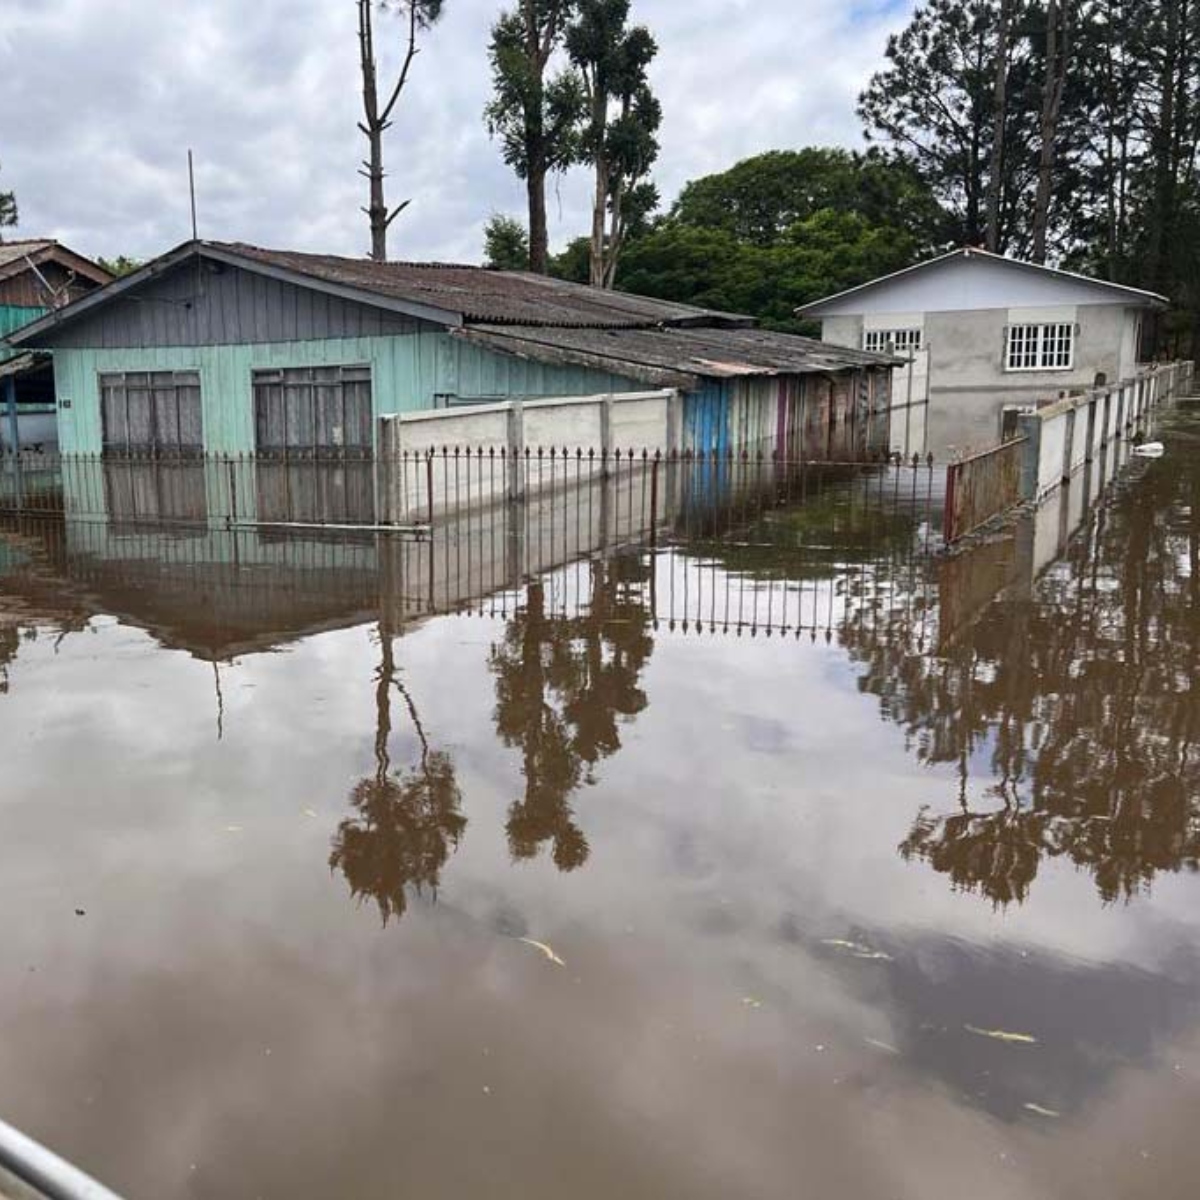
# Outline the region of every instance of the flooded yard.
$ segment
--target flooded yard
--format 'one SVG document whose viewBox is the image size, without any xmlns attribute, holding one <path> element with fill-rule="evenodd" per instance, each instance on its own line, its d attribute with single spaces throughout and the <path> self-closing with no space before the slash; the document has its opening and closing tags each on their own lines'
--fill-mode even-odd
<svg viewBox="0 0 1200 1200">
<path fill-rule="evenodd" d="M 939 508 L 931 474 L 883 468 L 838 476 L 717 525 L 685 521 L 652 545 L 632 537 L 580 557 L 569 535 L 499 587 L 493 563 L 511 556 L 512 525 L 448 543 L 63 518 L 7 518 L 0 527 L 0 946 L 0 1113 L 132 1200 L 383 1197 L 818 1197 L 878 1200 L 1191 1196 L 1200 1162 L 1200 768 L 1194 743 L 1200 731 L 1200 421 L 1175 415 L 1162 460 L 1096 463 L 1036 519 L 953 560 L 929 552 Z"/>
</svg>

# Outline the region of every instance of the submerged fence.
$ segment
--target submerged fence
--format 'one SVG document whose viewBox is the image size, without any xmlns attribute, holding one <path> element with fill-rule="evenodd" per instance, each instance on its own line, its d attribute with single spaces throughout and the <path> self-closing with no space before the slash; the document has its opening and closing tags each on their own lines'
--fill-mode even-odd
<svg viewBox="0 0 1200 1200">
<path fill-rule="evenodd" d="M 1149 368 L 1136 377 L 1114 385 L 1098 387 L 1028 411 L 1011 410 L 1005 427 L 1012 440 L 948 466 L 943 537 L 951 545 L 1022 501 L 1041 501 L 1102 453 L 1112 443 L 1139 431 L 1155 410 L 1191 389 L 1194 364 L 1183 362 Z"/>
<path fill-rule="evenodd" d="M 1019 503 L 1022 498 L 1021 481 L 1027 438 L 1018 438 L 949 465 L 947 470 L 943 533 L 946 543 L 952 543 L 972 532 L 994 517 Z"/>
<path fill-rule="evenodd" d="M 203 658 L 223 659 L 319 630 L 360 623 L 376 614 L 396 629 L 431 616 L 450 613 L 502 615 L 519 607 L 531 587 L 545 583 L 548 606 L 564 578 L 590 578 L 596 563 L 635 562 L 648 587 L 649 617 L 664 633 L 834 636 L 850 617 L 867 621 L 875 604 L 892 604 L 891 589 L 922 574 L 937 544 L 941 475 L 926 461 L 805 465 L 760 488 L 726 492 L 726 505 L 686 504 L 667 525 L 653 504 L 648 476 L 623 459 L 621 469 L 584 487 L 547 491 L 522 503 L 463 506 L 418 537 L 394 537 L 367 530 L 249 528 L 241 526 L 25 517 L 0 519 L 0 548 L 11 546 L 16 566 L 0 572 L 0 595 L 26 595 L 76 628 L 92 612 L 105 611 L 154 630 Z"/>
<path fill-rule="evenodd" d="M 404 522 L 398 522 L 379 486 L 379 465 L 369 461 L 334 462 L 212 457 L 194 460 L 113 459 L 72 456 L 61 460 L 39 459 L 37 469 L 10 463 L 0 470 L 0 513 L 39 513 L 107 523 L 118 530 L 142 527 L 391 530 L 423 535 L 463 519 L 504 524 L 538 522 L 548 503 L 636 516 L 638 531 L 650 538 L 678 529 L 723 529 L 773 508 L 803 503 L 834 479 L 874 478 L 887 468 L 933 477 L 931 459 L 915 459 L 903 464 L 886 454 L 855 462 L 793 459 L 771 452 L 661 453 L 635 449 L 596 453 L 593 449 L 529 448 L 517 457 L 503 449 L 445 447 L 399 456 L 390 474 L 408 494 Z"/>
</svg>

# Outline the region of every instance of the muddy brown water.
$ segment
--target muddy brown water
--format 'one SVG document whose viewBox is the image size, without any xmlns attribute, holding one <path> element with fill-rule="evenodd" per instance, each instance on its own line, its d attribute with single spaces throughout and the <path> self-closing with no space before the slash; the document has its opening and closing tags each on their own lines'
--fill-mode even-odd
<svg viewBox="0 0 1200 1200">
<path fill-rule="evenodd" d="M 8 519 L 0 536 L 0 1113 L 133 1200 L 222 1197 L 723 1197 L 1192 1197 L 1200 1161 L 1200 790 L 1197 659 L 1200 648 L 1200 425 L 1178 416 L 1161 461 L 1099 464 L 1035 520 L 950 562 L 923 553 L 936 513 L 879 479 L 853 480 L 728 528 L 570 561 L 444 614 L 413 613 L 380 542 Z"/>
</svg>

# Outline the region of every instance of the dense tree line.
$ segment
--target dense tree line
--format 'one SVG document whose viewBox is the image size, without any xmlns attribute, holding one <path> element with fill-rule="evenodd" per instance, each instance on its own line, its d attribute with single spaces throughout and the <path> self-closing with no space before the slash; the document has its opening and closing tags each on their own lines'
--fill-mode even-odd
<svg viewBox="0 0 1200 1200">
<path fill-rule="evenodd" d="M 524 256 L 534 270 L 752 313 L 786 326 L 795 305 L 955 245 L 979 245 L 1019 257 L 1055 263 L 1168 294 L 1177 302 L 1176 327 L 1200 322 L 1200 178 L 1196 164 L 1200 130 L 1200 4 L 1195 0 L 926 0 L 883 49 L 881 64 L 858 99 L 866 152 L 807 147 L 774 151 L 688 184 L 666 212 L 658 212 L 650 175 L 660 112 L 648 97 L 637 133 L 617 131 L 613 141 L 633 146 L 620 184 L 607 188 L 598 175 L 592 234 L 553 256 L 535 238 L 525 246 L 519 225 L 494 220 L 489 229 L 488 261 L 513 265 Z M 580 132 L 585 104 L 578 45 L 572 50 L 571 32 L 586 15 L 592 20 L 591 62 L 629 33 L 629 0 L 523 0 L 498 23 L 493 48 L 498 103 L 517 70 L 496 57 L 505 31 L 521 12 L 558 23 L 542 47 L 558 44 L 562 72 L 538 94 L 552 98 L 522 109 L 501 128 L 507 159 L 523 174 L 525 158 L 511 137 L 548 126 L 556 133 L 545 162 L 549 171 L 597 161 L 597 134 L 585 144 Z M 618 86 L 617 114 L 637 112 L 653 40 L 645 30 L 636 79 Z"/>
</svg>

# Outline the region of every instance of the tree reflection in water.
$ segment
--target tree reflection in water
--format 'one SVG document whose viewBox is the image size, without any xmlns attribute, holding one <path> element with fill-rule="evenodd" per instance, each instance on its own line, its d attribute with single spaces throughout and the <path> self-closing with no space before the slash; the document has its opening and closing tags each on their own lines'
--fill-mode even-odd
<svg viewBox="0 0 1200 1200">
<path fill-rule="evenodd" d="M 380 624 L 381 662 L 376 674 L 376 700 L 375 775 L 358 781 L 348 797 L 355 816 L 344 819 L 338 827 L 329 861 L 331 869 L 341 870 L 357 900 L 372 898 L 378 906 L 383 924 L 406 913 L 408 889 L 437 891 L 441 872 L 465 830 L 467 820 L 460 810 L 461 796 L 452 759 L 445 752 L 431 749 L 413 702 L 395 673 L 393 634 Z M 390 771 L 391 697 L 393 686 L 404 699 L 421 747 L 419 763 L 401 774 Z"/>
<path fill-rule="evenodd" d="M 880 697 L 883 713 L 905 727 L 922 762 L 957 763 L 960 777 L 959 811 L 942 815 L 925 809 L 898 849 L 906 860 L 923 860 L 961 889 L 979 892 L 999 906 L 1026 901 L 1043 859 L 1063 859 L 1090 872 L 1105 903 L 1130 898 L 1147 889 L 1158 873 L 1200 868 L 1200 769 L 1195 748 L 1200 708 L 1200 466 L 1195 455 L 1181 452 L 1150 466 L 1132 485 L 1123 485 L 1096 509 L 1062 558 L 1035 582 L 1031 599 L 1000 599 L 935 656 L 918 653 L 900 605 L 877 622 L 847 621 L 841 635 L 852 656 L 867 666 L 861 686 Z M 995 780 L 987 804 L 971 804 L 968 781 L 985 754 Z M 942 615 L 955 606 L 943 579 Z"/>
<path fill-rule="evenodd" d="M 551 841 L 553 862 L 565 872 L 583 865 L 589 854 L 588 842 L 574 819 L 569 799 L 578 786 L 595 783 L 595 765 L 621 749 L 619 723 L 641 713 L 648 701 L 638 682 L 652 649 L 649 609 L 643 593 L 651 567 L 637 553 L 589 563 L 589 597 L 587 606 L 571 616 L 548 613 L 546 583 L 540 579 L 529 584 L 524 603 L 507 624 L 503 641 L 492 648 L 489 662 L 496 679 L 495 725 L 504 744 L 522 750 L 525 796 L 510 806 L 507 827 L 510 851 L 515 860 L 535 857 L 544 842 Z"/>
</svg>

